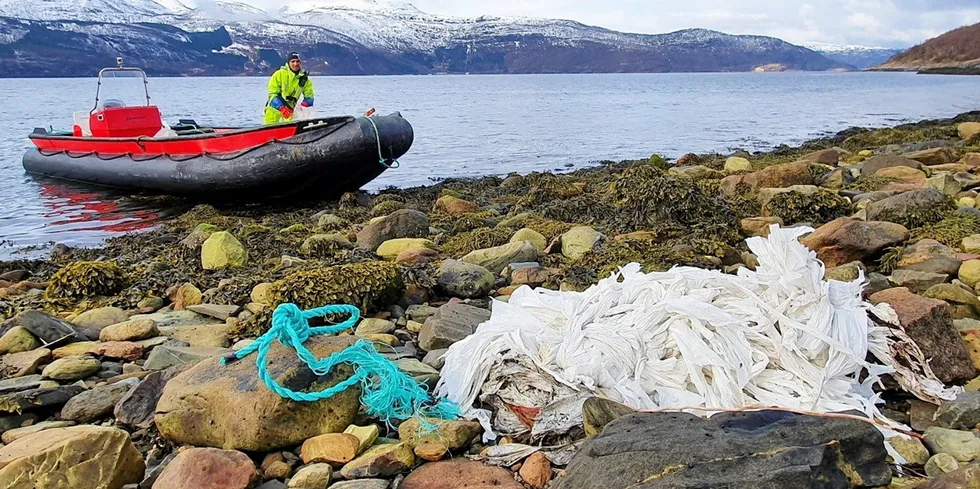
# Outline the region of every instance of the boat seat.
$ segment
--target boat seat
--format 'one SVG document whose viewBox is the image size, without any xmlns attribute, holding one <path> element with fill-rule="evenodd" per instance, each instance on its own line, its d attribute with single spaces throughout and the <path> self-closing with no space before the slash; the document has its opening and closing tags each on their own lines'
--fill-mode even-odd
<svg viewBox="0 0 980 489">
<path fill-rule="evenodd" d="M 73 135 L 76 137 L 91 137 L 92 135 L 90 126 L 89 111 L 75 111 L 73 114 Z"/>
</svg>

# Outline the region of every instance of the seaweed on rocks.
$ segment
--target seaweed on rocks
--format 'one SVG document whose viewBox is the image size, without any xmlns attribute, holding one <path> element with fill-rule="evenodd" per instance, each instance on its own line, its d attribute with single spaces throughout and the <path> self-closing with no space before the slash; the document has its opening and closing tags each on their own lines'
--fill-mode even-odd
<svg viewBox="0 0 980 489">
<path fill-rule="evenodd" d="M 108 296 L 119 292 L 125 288 L 127 281 L 126 275 L 120 266 L 114 261 L 77 261 L 63 267 L 51 277 L 46 291 L 47 295 L 53 298 L 63 298 L 80 300 L 100 296 Z"/>
<path fill-rule="evenodd" d="M 560 222 L 571 222 L 590 225 L 606 223 L 609 219 L 615 215 L 615 207 L 601 201 L 593 194 L 585 194 L 563 200 L 549 202 L 538 209 L 545 218 Z"/>
<path fill-rule="evenodd" d="M 371 217 L 379 217 L 386 216 L 400 209 L 406 208 L 405 203 L 397 200 L 386 200 L 375 204 L 371 211 Z"/>
<path fill-rule="evenodd" d="M 401 266 L 401 273 L 405 284 L 428 290 L 434 288 L 438 283 L 437 274 L 437 269 L 431 263 L 420 263 L 422 264 L 406 265 Z"/>
<path fill-rule="evenodd" d="M 560 177 L 549 173 L 545 173 L 529 180 L 533 182 L 532 186 L 529 193 L 519 201 L 519 205 L 526 208 L 533 208 L 554 201 L 578 196 L 584 193 L 585 186 L 584 182 L 574 182 L 567 178 Z"/>
<path fill-rule="evenodd" d="M 498 226 L 493 228 L 483 227 L 448 238 L 441 246 L 442 251 L 447 254 L 453 256 L 462 256 L 479 249 L 483 249 L 507 244 L 515 231 L 509 228 L 503 228 Z"/>
<path fill-rule="evenodd" d="M 482 228 L 494 227 L 497 223 L 493 220 L 486 217 L 484 213 L 470 213 L 459 217 L 454 221 L 451 227 L 451 232 L 456 235 L 466 232 Z"/>
<path fill-rule="evenodd" d="M 945 126 L 921 127 L 900 126 L 893 128 L 886 128 L 874 130 L 863 131 L 853 135 L 844 140 L 842 144 L 842 148 L 853 151 L 881 147 L 894 144 L 903 144 L 942 139 L 954 139 L 958 137 L 956 125 L 943 125 Z"/>
<path fill-rule="evenodd" d="M 914 208 L 904 208 L 902 207 L 888 208 L 874 216 L 874 220 L 887 221 L 900 224 L 911 230 L 937 223 L 949 216 L 958 208 L 956 204 L 950 197 L 946 196 L 939 202 L 933 202 L 927 206 L 918 206 Z"/>
<path fill-rule="evenodd" d="M 878 272 L 884 274 L 891 274 L 898 265 L 898 263 L 902 260 L 904 253 L 904 247 L 900 246 L 887 248 L 879 259 Z"/>
<path fill-rule="evenodd" d="M 847 190 L 866 192 L 872 192 L 881 190 L 890 184 L 902 182 L 901 179 L 876 175 L 869 175 L 865 176 L 861 176 L 853 182 L 846 184 L 842 189 Z"/>
<path fill-rule="evenodd" d="M 807 194 L 800 192 L 785 192 L 774 195 L 765 205 L 765 209 L 770 216 L 780 217 L 786 224 L 807 223 L 815 225 L 821 225 L 842 217 L 850 216 L 853 212 L 850 200 L 831 191 L 822 189 L 812 194 Z"/>
<path fill-rule="evenodd" d="M 736 239 L 737 233 L 725 233 L 725 230 L 738 230 L 738 218 L 732 206 L 720 196 L 707 193 L 704 188 L 686 179 L 672 177 L 662 170 L 650 165 L 640 165 L 628 169 L 613 179 L 611 190 L 611 195 L 617 212 L 611 217 L 608 228 L 613 232 L 624 233 L 639 229 L 649 229 L 655 231 L 664 231 L 668 236 L 675 237 L 683 236 L 696 229 L 716 231 L 724 234 L 726 239 Z"/>
<path fill-rule="evenodd" d="M 570 223 L 547 218 L 537 213 L 526 212 L 528 213 L 521 213 L 501 221 L 496 227 L 508 231 L 517 230 L 523 228 L 529 228 L 541 234 L 548 240 L 552 239 L 566 232 L 574 226 L 575 220 Z"/>
<path fill-rule="evenodd" d="M 357 306 L 366 314 L 379 311 L 396 302 L 404 291 L 404 282 L 400 267 L 393 263 L 378 261 L 367 261 L 330 267 L 296 271 L 273 283 L 269 291 L 273 306 L 283 303 L 293 303 L 302 309 L 309 309 L 334 304 L 348 304 Z"/>
<path fill-rule="evenodd" d="M 912 243 L 924 239 L 933 239 L 953 248 L 959 248 L 964 238 L 976 234 L 980 234 L 980 217 L 971 214 L 961 213 L 951 213 L 941 220 L 937 222 L 916 228 L 912 230 Z"/>
<path fill-rule="evenodd" d="M 553 283 L 545 284 L 553 286 L 560 284 L 575 290 L 581 290 L 614 273 L 621 267 L 632 262 L 639 263 L 644 272 L 666 271 L 676 265 L 707 266 L 707 262 L 693 252 L 677 247 L 645 240 L 626 239 L 619 241 L 608 241 L 587 252 L 580 258 L 567 263 L 552 279 Z"/>
</svg>

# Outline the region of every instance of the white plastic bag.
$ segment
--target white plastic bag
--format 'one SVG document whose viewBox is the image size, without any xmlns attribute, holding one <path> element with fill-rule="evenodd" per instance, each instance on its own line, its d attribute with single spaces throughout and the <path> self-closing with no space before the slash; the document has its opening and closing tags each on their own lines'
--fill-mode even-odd
<svg viewBox="0 0 980 489">
<path fill-rule="evenodd" d="M 313 107 L 306 107 L 302 105 L 302 99 L 300 99 L 295 108 L 293 114 L 293 120 L 296 121 L 305 120 L 309 120 L 317 118 L 317 113 Z"/>
</svg>

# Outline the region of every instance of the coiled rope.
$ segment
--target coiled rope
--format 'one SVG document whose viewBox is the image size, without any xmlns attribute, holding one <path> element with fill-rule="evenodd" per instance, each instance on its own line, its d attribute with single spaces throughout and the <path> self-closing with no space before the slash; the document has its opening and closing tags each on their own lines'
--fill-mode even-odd
<svg viewBox="0 0 980 489">
<path fill-rule="evenodd" d="M 382 420 L 391 427 L 393 420 L 405 420 L 416 416 L 426 425 L 424 417 L 443 419 L 458 419 L 459 407 L 448 399 L 433 399 L 423 385 L 402 371 L 392 362 L 379 353 L 370 341 L 360 340 L 342 351 L 321 359 L 316 358 L 303 344 L 312 336 L 323 334 L 331 335 L 353 328 L 359 318 L 360 312 L 356 307 L 348 305 L 331 305 L 304 311 L 291 303 L 283 303 L 274 310 L 271 329 L 250 345 L 221 359 L 221 364 L 240 359 L 254 352 L 258 353 L 256 359 L 259 377 L 267 387 L 281 397 L 301 402 L 311 402 L 327 399 L 357 384 L 362 388 L 361 403 L 365 406 L 367 414 Z M 282 386 L 268 373 L 266 355 L 275 340 L 295 350 L 299 358 L 318 376 L 326 375 L 337 365 L 345 363 L 354 365 L 354 374 L 342 382 L 318 392 L 297 392 Z M 307 319 L 329 315 L 349 315 L 348 319 L 337 325 L 311 328 Z"/>
</svg>

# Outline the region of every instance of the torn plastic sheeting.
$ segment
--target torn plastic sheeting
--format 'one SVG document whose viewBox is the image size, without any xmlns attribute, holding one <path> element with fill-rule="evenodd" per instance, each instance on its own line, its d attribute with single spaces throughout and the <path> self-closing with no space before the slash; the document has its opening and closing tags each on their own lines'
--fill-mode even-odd
<svg viewBox="0 0 980 489">
<path fill-rule="evenodd" d="M 579 447 L 586 440 L 581 440 L 577 443 L 560 446 L 545 447 L 514 443 L 487 447 L 481 454 L 468 457 L 477 460 L 482 460 L 494 465 L 511 467 L 536 452 L 541 451 L 548 459 L 550 463 L 556 466 L 567 466 Z"/>
<path fill-rule="evenodd" d="M 484 440 L 496 438 L 490 412 L 473 406 L 483 391 L 526 410 L 545 406 L 584 391 L 640 409 L 659 409 L 683 407 L 738 408 L 748 406 L 774 406 L 820 412 L 856 410 L 890 426 L 901 427 L 878 412 L 879 397 L 871 388 L 884 373 L 893 374 L 916 395 L 933 399 L 951 399 L 957 391 L 944 388 L 924 366 L 900 366 L 892 356 L 900 339 L 872 321 L 868 314 L 894 319 L 894 312 L 886 305 L 873 306 L 861 300 L 862 277 L 853 282 L 823 281 L 824 265 L 796 239 L 813 229 L 772 227 L 768 238 L 754 237 L 746 241 L 760 261 L 755 272 L 742 268 L 737 275 L 678 266 L 667 272 L 643 273 L 635 262 L 583 292 L 560 292 L 522 287 L 506 302 L 494 302 L 490 319 L 479 326 L 474 334 L 448 348 L 436 393 L 458 402 L 465 416 L 479 420 L 485 429 Z M 520 389 L 501 392 L 500 365 L 507 359 L 526 359 L 557 386 L 526 403 L 529 396 Z M 869 351 L 882 363 L 866 362 Z M 863 370 L 868 374 L 863 383 L 858 379 Z"/>
</svg>

